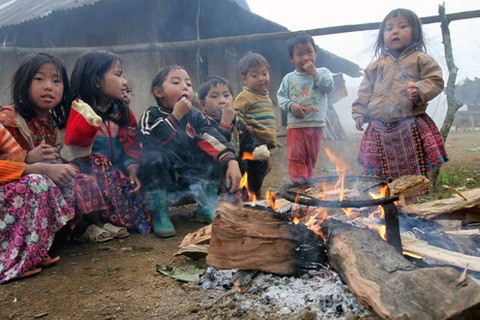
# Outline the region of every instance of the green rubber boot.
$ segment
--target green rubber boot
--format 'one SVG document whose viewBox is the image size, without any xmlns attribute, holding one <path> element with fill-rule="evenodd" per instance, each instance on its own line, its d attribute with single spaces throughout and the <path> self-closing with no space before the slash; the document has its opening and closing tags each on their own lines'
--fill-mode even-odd
<svg viewBox="0 0 480 320">
<path fill-rule="evenodd" d="M 201 188 L 200 192 L 196 195 L 196 199 L 198 207 L 195 213 L 195 220 L 202 222 L 208 223 L 212 223 L 215 216 L 218 198 L 219 184 L 212 182 L 205 182 L 201 184 Z"/>
<path fill-rule="evenodd" d="M 149 207 L 152 213 L 152 221 L 154 233 L 159 237 L 164 238 L 175 236 L 176 233 L 175 228 L 170 219 L 168 209 L 168 204 L 166 196 L 166 192 L 163 190 L 154 190 L 146 193 L 146 198 Z"/>
</svg>

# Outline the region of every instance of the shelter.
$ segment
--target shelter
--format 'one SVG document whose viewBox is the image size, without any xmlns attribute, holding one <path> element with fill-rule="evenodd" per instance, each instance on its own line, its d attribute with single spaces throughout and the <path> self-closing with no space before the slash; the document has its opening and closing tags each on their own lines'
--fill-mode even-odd
<svg viewBox="0 0 480 320">
<path fill-rule="evenodd" d="M 286 28 L 252 13 L 244 0 L 64 0 L 11 0 L 0 5 L 0 38 L 4 44 L 0 51 L 0 104 L 10 103 L 10 83 L 11 77 L 20 59 L 29 52 L 44 51 L 62 57 L 70 72 L 78 55 L 91 48 L 102 48 L 117 52 L 122 58 L 127 76 L 132 80 L 134 93 L 132 108 L 138 116 L 154 101 L 150 93 L 151 79 L 162 66 L 176 64 L 184 66 L 192 78 L 194 88 L 210 74 L 217 74 L 230 80 L 234 89 L 238 92 L 242 86 L 236 63 L 248 51 L 258 52 L 266 57 L 271 66 L 271 96 L 275 101 L 275 93 L 284 75 L 292 70 L 293 66 L 288 58 L 286 39 L 276 40 L 253 39 L 245 35 L 282 32 L 288 32 Z M 318 47 L 317 65 L 329 68 L 333 73 L 343 73 L 353 77 L 361 76 L 361 68 L 357 65 Z M 278 110 L 279 125 L 283 117 Z M 226 37 L 236 37 L 231 41 L 225 41 Z"/>
</svg>

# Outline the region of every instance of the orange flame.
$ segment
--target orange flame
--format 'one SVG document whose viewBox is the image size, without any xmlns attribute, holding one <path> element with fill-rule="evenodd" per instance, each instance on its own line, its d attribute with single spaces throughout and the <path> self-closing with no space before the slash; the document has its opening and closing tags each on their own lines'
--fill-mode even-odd
<svg viewBox="0 0 480 320">
<path fill-rule="evenodd" d="M 333 153 L 329 148 L 325 148 L 325 151 L 331 162 L 335 164 L 336 169 L 336 173 L 339 178 L 335 184 L 335 188 L 340 188 L 339 201 L 340 199 L 340 201 L 344 199 L 344 195 L 345 177 L 347 172 L 350 167 L 350 165 L 344 160 L 334 155 Z"/>
<path fill-rule="evenodd" d="M 266 200 L 267 200 L 270 207 L 272 209 L 276 211 L 280 209 L 281 208 L 277 205 L 276 204 L 277 194 L 274 192 L 268 189 L 266 192 Z"/>
<path fill-rule="evenodd" d="M 253 153 L 247 152 L 243 152 L 242 158 L 242 162 L 244 160 L 254 160 L 254 158 Z"/>
<path fill-rule="evenodd" d="M 247 172 L 245 172 L 240 181 L 239 188 L 240 190 L 245 189 L 246 189 L 248 196 L 248 200 L 251 201 L 252 204 L 251 204 L 253 208 L 256 204 L 256 197 L 255 193 L 251 192 L 248 187 L 248 176 Z"/>
</svg>

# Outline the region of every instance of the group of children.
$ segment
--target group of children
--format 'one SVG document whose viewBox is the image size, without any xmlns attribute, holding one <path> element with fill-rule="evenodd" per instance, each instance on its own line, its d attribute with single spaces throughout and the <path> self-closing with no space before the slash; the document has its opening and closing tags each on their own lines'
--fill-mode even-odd
<svg viewBox="0 0 480 320">
<path fill-rule="evenodd" d="M 276 122 L 273 103 L 269 95 L 269 64 L 261 54 L 249 52 L 239 62 L 239 70 L 244 86 L 236 97 L 227 80 L 219 76 L 210 76 L 198 88 L 199 108 L 193 107 L 194 90 L 188 73 L 182 66 L 172 65 L 162 68 L 153 79 L 150 90 L 157 103 L 145 110 L 138 123 L 130 108 L 131 86 L 125 76 L 120 58 L 112 52 L 96 50 L 79 55 L 69 80 L 65 67 L 59 59 L 46 53 L 36 53 L 23 59 L 13 77 L 12 104 L 0 108 L 0 197 L 2 201 L 0 212 L 0 283 L 40 272 L 41 268 L 55 263 L 60 258 L 53 254 L 52 244 L 56 238 L 66 237 L 99 242 L 128 236 L 132 230 L 142 234 L 153 232 L 162 238 L 176 235 L 168 213 L 169 193 L 181 184 L 188 188 L 198 204 L 194 218 L 210 223 L 213 219 L 219 194 L 238 195 L 242 174 L 248 174 L 248 190 L 260 198 L 264 179 L 272 167 L 271 151 L 276 147 Z M 359 131 L 368 123 L 360 144 L 359 160 L 365 174 L 394 178 L 408 174 L 428 174 L 447 160 L 444 144 L 438 129 L 426 113 L 427 103 L 443 90 L 442 69 L 425 51 L 420 20 L 411 10 L 397 9 L 389 13 L 382 22 L 375 47 L 376 59 L 367 68 L 351 113 Z M 277 92 L 278 105 L 287 115 L 288 176 L 292 182 L 307 180 L 313 177 L 325 127 L 329 93 L 333 90 L 333 77 L 329 69 L 316 67 L 316 47 L 310 34 L 298 33 L 288 41 L 288 55 L 295 69 L 284 77 Z"/>
</svg>

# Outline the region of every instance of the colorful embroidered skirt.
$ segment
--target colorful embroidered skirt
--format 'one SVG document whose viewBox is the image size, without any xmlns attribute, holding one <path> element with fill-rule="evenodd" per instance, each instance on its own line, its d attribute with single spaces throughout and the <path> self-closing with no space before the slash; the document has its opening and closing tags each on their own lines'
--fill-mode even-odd
<svg viewBox="0 0 480 320">
<path fill-rule="evenodd" d="M 35 267 L 48 256 L 48 251 L 52 243 L 56 232 L 60 230 L 75 214 L 73 206 L 68 205 L 73 200 L 66 201 L 59 188 L 47 177 L 35 174 L 31 174 L 23 177 L 18 181 L 0 185 L 0 283 L 10 280 Z"/>
<path fill-rule="evenodd" d="M 141 194 L 134 194 L 128 193 L 131 189 L 128 179 L 124 173 L 113 167 L 109 159 L 105 156 L 99 153 L 92 153 L 89 157 L 75 160 L 75 162 L 80 168 L 81 172 L 94 176 L 102 192 L 107 208 L 104 215 L 106 220 L 117 226 L 126 227 L 127 229 L 134 230 L 141 234 L 147 234 L 151 232 L 151 216 L 150 211 L 144 202 Z"/>
<path fill-rule="evenodd" d="M 386 123 L 379 121 L 371 120 L 361 140 L 358 160 L 365 174 L 395 179 L 404 175 L 426 175 L 433 170 L 441 166 L 448 160 L 443 138 L 432 119 L 427 114 L 423 114 L 416 117 L 411 117 L 404 120 L 392 123 Z"/>
</svg>

